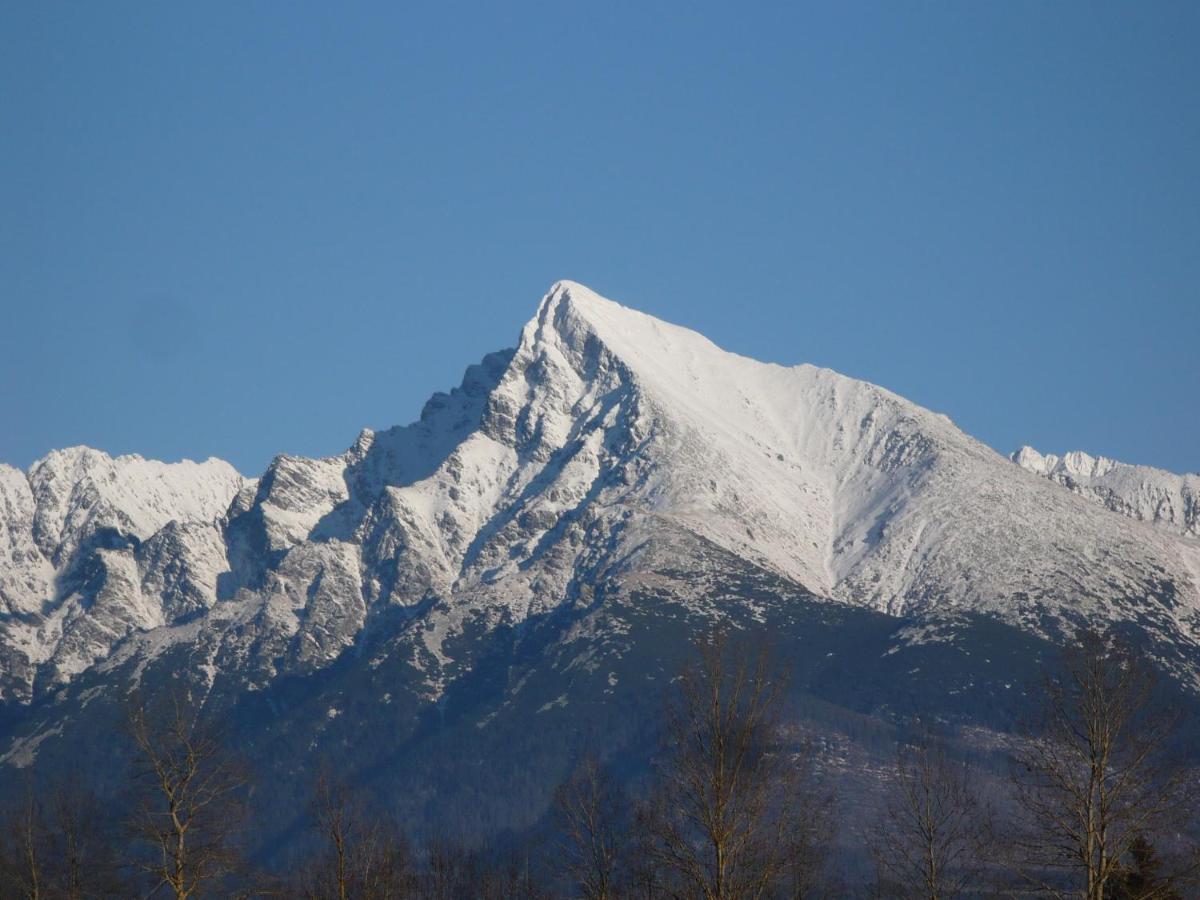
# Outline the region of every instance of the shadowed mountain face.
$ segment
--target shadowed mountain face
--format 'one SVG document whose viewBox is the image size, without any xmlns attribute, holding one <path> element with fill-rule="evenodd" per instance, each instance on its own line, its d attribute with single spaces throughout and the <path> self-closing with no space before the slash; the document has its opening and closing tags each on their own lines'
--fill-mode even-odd
<svg viewBox="0 0 1200 900">
<path fill-rule="evenodd" d="M 0 756 L 6 766 L 66 767 L 111 727 L 129 691 L 181 688 L 226 713 L 255 763 L 287 779 L 324 754 L 395 794 L 417 821 L 448 822 L 469 811 L 479 834 L 534 822 L 574 753 L 586 745 L 635 758 L 663 686 L 695 636 L 722 622 L 769 631 L 794 675 L 795 699 L 807 717 L 848 738 L 842 754 L 915 712 L 1001 735 L 1022 707 L 1021 686 L 1036 660 L 1080 624 L 1117 625 L 1142 642 L 1183 698 L 1200 695 L 1200 541 L 1179 521 L 1096 502 L 1028 462 L 1014 465 L 937 415 L 875 386 L 809 366 L 785 368 L 727 354 L 699 335 L 636 313 L 567 281 L 552 287 L 513 349 L 487 356 L 452 392 L 431 397 L 417 423 L 360 437 L 346 453 L 323 460 L 281 456 L 254 482 L 219 461 L 170 465 L 78 449 L 53 454 L 26 473 L 0 466 Z"/>
</svg>

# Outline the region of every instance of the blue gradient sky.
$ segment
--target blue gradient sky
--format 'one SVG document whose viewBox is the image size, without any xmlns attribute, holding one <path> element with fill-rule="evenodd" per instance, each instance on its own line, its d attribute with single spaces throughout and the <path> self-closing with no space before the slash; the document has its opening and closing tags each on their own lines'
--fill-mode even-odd
<svg viewBox="0 0 1200 900">
<path fill-rule="evenodd" d="M 617 300 L 700 330 L 725 347 L 769 361 L 817 363 L 876 382 L 943 413 L 1002 452 L 1029 442 L 1048 452 L 1075 448 L 1178 470 L 1200 470 L 1200 3 L 898 3 L 807 5 L 617 4 L 3 4 L 0 24 L 0 460 L 24 466 L 51 448 L 79 443 L 166 458 L 223 456 L 253 475 L 277 452 L 328 454 L 345 448 L 361 427 L 404 423 L 484 352 L 510 345 L 551 281 L 572 277 Z"/>
</svg>

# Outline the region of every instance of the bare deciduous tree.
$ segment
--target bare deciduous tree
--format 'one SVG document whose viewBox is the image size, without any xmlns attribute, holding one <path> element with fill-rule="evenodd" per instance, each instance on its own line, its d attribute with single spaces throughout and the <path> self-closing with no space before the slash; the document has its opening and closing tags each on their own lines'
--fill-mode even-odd
<svg viewBox="0 0 1200 900">
<path fill-rule="evenodd" d="M 1046 679 L 1044 709 L 1016 754 L 1013 775 L 1016 798 L 1032 829 L 1020 841 L 1021 873 L 1055 895 L 1105 900 L 1112 881 L 1140 839 L 1176 831 L 1191 805 L 1195 794 L 1184 768 L 1174 765 L 1167 752 L 1176 717 L 1155 701 L 1155 679 L 1133 649 L 1112 635 L 1085 631 L 1065 654 L 1061 675 Z M 1057 883 L 1053 872 L 1065 873 L 1070 885 Z"/>
<path fill-rule="evenodd" d="M 943 746 L 927 735 L 915 746 L 900 746 L 895 765 L 888 774 L 888 795 L 881 819 L 868 829 L 870 847 L 878 869 L 878 891 L 882 896 L 931 900 L 948 900 L 977 892 L 990 828 L 990 813 L 974 791 L 972 770 L 967 763 L 949 759 Z"/>
<path fill-rule="evenodd" d="M 49 873 L 55 896 L 68 900 L 123 896 L 128 892 L 119 875 L 112 830 L 112 822 L 93 793 L 73 775 L 49 793 L 49 820 L 51 828 Z"/>
<path fill-rule="evenodd" d="M 136 840 L 146 851 L 133 862 L 149 879 L 151 895 L 165 891 L 178 900 L 194 897 L 237 868 L 241 857 L 234 841 L 244 819 L 241 795 L 247 779 L 241 767 L 228 756 L 218 735 L 205 723 L 188 699 L 174 694 L 149 710 L 142 701 L 131 704 L 127 723 L 137 749 L 135 776 L 141 795 L 131 826 Z"/>
<path fill-rule="evenodd" d="M 424 900 L 542 900 L 551 896 L 542 885 L 534 861 L 526 850 L 512 848 L 506 853 L 472 851 L 461 841 L 442 835 L 430 840 L 417 895 Z"/>
<path fill-rule="evenodd" d="M 31 777 L 19 803 L 0 818 L 0 897 L 17 897 L 33 900 L 52 898 L 64 900 L 122 896 L 124 892 L 118 878 L 107 823 L 96 801 L 87 789 L 71 778 L 54 788 L 40 790 Z"/>
<path fill-rule="evenodd" d="M 720 900 L 762 897 L 773 891 L 786 890 L 794 896 L 809 896 L 820 854 L 812 824 L 824 808 L 805 775 L 807 769 L 789 751 L 777 716 L 781 681 L 770 669 L 765 651 L 751 652 L 720 637 L 699 646 L 699 662 L 680 676 L 677 700 L 668 711 L 667 741 L 657 767 L 657 789 L 640 817 L 650 855 L 675 895 Z"/>
<path fill-rule="evenodd" d="M 472 885 L 479 877 L 479 863 L 462 842 L 443 835 L 437 835 L 427 845 L 421 894 L 429 900 L 457 900 L 466 895 Z"/>
<path fill-rule="evenodd" d="M 371 811 L 363 800 L 326 770 L 318 775 L 312 806 L 314 825 L 323 846 L 314 863 L 302 877 L 294 893 L 314 900 L 396 900 L 416 894 L 416 875 L 408 840 L 399 827 L 384 815 Z"/>
<path fill-rule="evenodd" d="M 566 840 L 564 854 L 566 874 L 573 880 L 584 900 L 611 900 L 616 895 L 619 859 L 625 840 L 622 825 L 620 791 L 594 757 L 584 759 L 569 779 L 556 790 L 556 805 L 561 828 Z"/>
<path fill-rule="evenodd" d="M 514 850 L 487 864 L 477 863 L 477 881 L 473 888 L 462 900 L 471 900 L 548 900 L 551 896 L 542 886 L 535 871 L 529 853 L 518 850 Z"/>
<path fill-rule="evenodd" d="M 4 824 L 4 832 L 0 839 L 0 896 L 10 895 L 27 900 L 39 900 L 48 895 L 46 876 L 47 833 L 42 804 L 38 801 L 33 781 L 28 781 L 20 801 L 9 813 Z"/>
</svg>

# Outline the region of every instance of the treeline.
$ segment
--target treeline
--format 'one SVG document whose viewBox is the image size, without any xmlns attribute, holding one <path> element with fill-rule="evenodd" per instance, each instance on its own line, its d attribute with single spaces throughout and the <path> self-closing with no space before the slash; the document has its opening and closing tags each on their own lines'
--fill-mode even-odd
<svg viewBox="0 0 1200 900">
<path fill-rule="evenodd" d="M 1083 633 L 1038 687 L 1040 705 L 1011 747 L 1001 795 L 982 786 L 998 781 L 928 730 L 902 744 L 893 762 L 868 777 L 882 792 L 875 802 L 853 810 L 834 788 L 851 776 L 809 742 L 785 713 L 785 681 L 764 651 L 721 636 L 698 647 L 694 663 L 676 678 L 662 715 L 661 742 L 648 775 L 625 787 L 597 758 L 585 758 L 556 792 L 553 829 L 505 850 L 471 848 L 447 836 L 416 841 L 379 801 L 351 788 L 328 766 L 313 778 L 302 858 L 287 873 L 254 871 L 243 850 L 254 822 L 256 785 L 216 731 L 182 698 L 131 704 L 127 735 L 137 757 L 123 817 L 116 823 L 79 782 L 40 792 L 32 783 L 4 815 L 0 838 L 0 898 L 223 897 L 290 897 L 323 900 L 581 898 L 702 898 L 706 900 L 864 896 L 884 898 L 1075 897 L 1087 900 L 1182 900 L 1197 894 L 1196 771 L 1174 755 L 1178 716 L 1159 700 L 1151 672 L 1130 647 L 1111 635 Z M 863 863 L 846 870 L 847 848 Z"/>
</svg>

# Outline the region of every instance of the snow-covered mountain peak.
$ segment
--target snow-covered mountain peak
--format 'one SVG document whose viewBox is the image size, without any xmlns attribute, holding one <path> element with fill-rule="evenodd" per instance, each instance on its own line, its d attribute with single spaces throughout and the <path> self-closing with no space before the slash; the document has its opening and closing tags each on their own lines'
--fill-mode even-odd
<svg viewBox="0 0 1200 900">
<path fill-rule="evenodd" d="M 534 319 L 524 328 L 514 366 L 530 369 L 540 384 L 555 383 L 557 392 L 578 396 L 582 383 L 604 376 L 634 387 L 642 403 L 654 406 L 676 425 L 703 435 L 704 443 L 737 444 L 755 454 L 783 455 L 792 462 L 821 467 L 827 478 L 834 479 L 856 458 L 845 447 L 852 435 L 873 437 L 899 428 L 907 433 L 921 432 L 930 445 L 947 443 L 983 453 L 991 453 L 958 430 L 947 417 L 930 412 L 878 386 L 806 364 L 787 366 L 763 362 L 722 349 L 702 334 L 615 303 L 574 282 L 558 282 L 544 298 Z"/>
<path fill-rule="evenodd" d="M 940 416 L 877 386 L 808 365 L 785 367 L 726 352 L 702 335 L 618 304 L 566 280 L 549 289 L 513 349 L 495 352 L 467 369 L 459 387 L 430 397 L 417 422 L 376 432 L 365 429 L 345 452 L 321 460 L 281 454 L 254 483 L 219 461 L 170 465 L 79 448 L 50 455 L 24 478 L 0 470 L 0 641 L 18 649 L 22 665 L 5 674 L 15 695 L 72 678 L 134 635 L 203 620 L 213 647 L 227 640 L 232 659 L 264 684 L 278 672 L 323 667 L 356 642 L 375 616 L 399 609 L 420 620 L 420 668 L 433 694 L 452 655 L 445 643 L 472 621 L 517 623 L 568 606 L 598 582 L 656 579 L 683 602 L 705 608 L 723 588 L 703 574 L 718 557 L 832 601 L 908 616 L 951 608 L 978 611 L 1035 629 L 1069 618 L 1142 617 L 1168 635 L 1199 605 L 1200 549 L 1194 541 L 1124 521 L 1053 485 L 1024 473 Z M 1077 453 L 1060 460 L 1026 449 L 1016 456 L 1025 468 L 1112 480 L 1122 467 Z M 1196 518 L 1182 487 L 1169 502 L 1185 524 Z M 1145 597 L 1167 593 L 1174 605 L 1145 609 Z M 256 636 L 253 654 L 240 644 L 243 626 Z M 3 557 L 31 562 L 4 573 Z M 193 641 L 198 624 L 171 637 Z M 25 617 L 4 621 L 4 606 Z"/>
<path fill-rule="evenodd" d="M 113 456 L 93 448 L 80 446 L 51 452 L 29 468 L 28 478 L 37 509 L 34 522 L 34 536 L 45 555 L 57 560 L 98 528 L 112 528 L 143 540 L 173 520 L 184 522 L 212 522 L 222 516 L 245 480 L 227 461 L 211 458 L 201 463 L 188 460 L 170 464 L 133 455 Z"/>
<path fill-rule="evenodd" d="M 623 362 L 630 371 L 645 375 L 668 370 L 675 366 L 721 357 L 738 358 L 722 350 L 701 334 L 686 328 L 671 324 L 603 297 L 583 285 L 568 281 L 560 281 L 553 286 L 540 303 L 536 316 L 525 327 L 522 333 L 519 350 L 534 355 L 549 348 L 556 348 L 576 358 L 585 353 L 590 341 L 594 341 Z"/>
<path fill-rule="evenodd" d="M 374 443 L 375 439 L 375 432 L 369 428 L 364 428 L 359 434 L 351 448 L 350 451 L 355 457 L 360 458 L 365 457 Z"/>
</svg>

